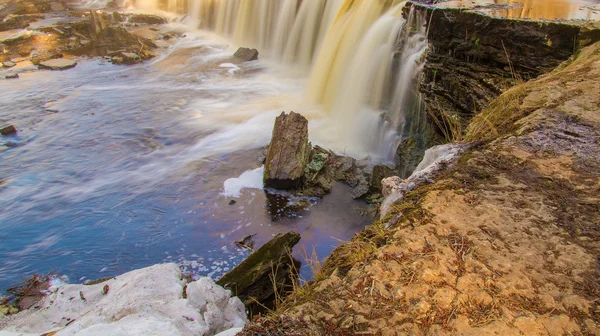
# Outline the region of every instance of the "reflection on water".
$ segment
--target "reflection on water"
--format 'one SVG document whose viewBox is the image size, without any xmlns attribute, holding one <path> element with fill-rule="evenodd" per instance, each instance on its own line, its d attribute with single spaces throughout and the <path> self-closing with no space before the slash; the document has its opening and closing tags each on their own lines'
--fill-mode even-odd
<svg viewBox="0 0 600 336">
<path fill-rule="evenodd" d="M 492 16 L 525 19 L 545 19 L 552 20 L 556 19 L 577 20 L 600 20 L 600 7 L 597 2 L 582 0 L 479 0 L 473 1 L 469 0 L 467 1 L 450 1 L 436 4 L 437 7 L 454 8 L 452 7 L 469 8 L 473 8 L 484 12 Z"/>
<path fill-rule="evenodd" d="M 301 92 L 302 81 L 258 62 L 231 66 L 232 50 L 220 42 L 191 34 L 175 44 L 171 51 L 151 63 L 128 67 L 114 66 L 99 59 L 83 61 L 70 71 L 23 71 L 18 81 L 0 81 L 0 123 L 13 123 L 19 131 L 17 136 L 0 138 L 0 288 L 6 288 L 34 272 L 56 271 L 69 276 L 71 282 L 115 275 L 159 262 L 176 261 L 196 274 L 218 277 L 241 261 L 247 252 L 237 249 L 232 241 L 257 232 L 256 243 L 260 245 L 279 232 L 295 230 L 303 235 L 298 251 L 315 249 L 322 258 L 341 240 L 346 240 L 371 220 L 350 210 L 363 205 L 351 199 L 345 186 L 336 186 L 332 195 L 321 201 L 304 203 L 298 212 L 288 211 L 272 220 L 272 203 L 262 190 L 244 189 L 235 204 L 221 195 L 224 181 L 257 167 L 256 161 L 269 139 L 274 119 L 283 110 L 291 110 Z"/>
</svg>

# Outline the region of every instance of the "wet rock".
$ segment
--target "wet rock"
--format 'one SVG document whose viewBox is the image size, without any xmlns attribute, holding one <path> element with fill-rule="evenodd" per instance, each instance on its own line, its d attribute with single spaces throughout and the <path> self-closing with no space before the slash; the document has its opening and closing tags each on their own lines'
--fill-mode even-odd
<svg viewBox="0 0 600 336">
<path fill-rule="evenodd" d="M 116 11 L 112 13 L 113 20 L 118 23 L 123 22 L 124 20 L 123 16 L 118 12 Z"/>
<path fill-rule="evenodd" d="M 242 47 L 235 52 L 234 57 L 241 59 L 245 61 L 253 61 L 258 59 L 259 54 L 258 50 Z"/>
<path fill-rule="evenodd" d="M 111 58 L 111 62 L 114 64 L 119 64 L 130 65 L 134 64 L 139 63 L 142 61 L 140 57 L 137 54 L 128 52 L 122 52 L 117 55 Z"/>
<path fill-rule="evenodd" d="M 377 165 L 373 167 L 373 171 L 371 176 L 370 185 L 369 185 L 371 193 L 381 193 L 382 189 L 382 185 L 381 181 L 386 178 L 397 175 L 393 168 L 386 165 Z"/>
<path fill-rule="evenodd" d="M 0 134 L 7 136 L 6 135 L 16 134 L 17 130 L 16 129 L 13 125 L 4 125 L 0 126 Z"/>
<path fill-rule="evenodd" d="M 246 306 L 251 316 L 263 310 L 257 302 L 267 307 L 273 307 L 277 297 L 281 297 L 290 292 L 292 285 L 297 279 L 298 266 L 291 256 L 292 249 L 300 239 L 300 234 L 291 231 L 284 234 L 279 234 L 256 251 L 240 264 L 215 283 L 231 290 L 233 294 L 239 297 Z M 278 284 L 275 290 L 273 283 Z"/>
<path fill-rule="evenodd" d="M 7 291 L 15 297 L 16 307 L 20 310 L 25 310 L 34 306 L 43 299 L 49 287 L 50 276 L 46 275 L 40 275 L 36 274 L 26 280 L 20 285 L 16 287 L 10 288 Z"/>
<path fill-rule="evenodd" d="M 64 55 L 61 53 L 54 50 L 42 50 L 40 51 L 35 51 L 31 53 L 30 58 L 31 62 L 35 65 L 38 65 L 43 62 L 49 60 L 62 58 Z"/>
<path fill-rule="evenodd" d="M 44 15 L 8 15 L 2 20 L 0 20 L 0 31 L 5 31 L 17 29 L 23 29 L 28 27 L 31 23 L 44 18 Z"/>
<path fill-rule="evenodd" d="M 130 17 L 128 21 L 131 23 L 155 24 L 164 24 L 168 22 L 163 18 L 159 16 L 146 14 L 135 14 Z"/>
<path fill-rule="evenodd" d="M 17 74 L 8 74 L 10 75 L 6 75 L 5 78 L 6 79 L 18 79 L 19 77 L 19 75 Z"/>
<path fill-rule="evenodd" d="M 358 182 L 356 186 L 351 190 L 350 195 L 353 199 L 358 199 L 368 194 L 370 189 L 370 187 L 369 183 L 365 177 L 361 175 L 358 179 Z"/>
<path fill-rule="evenodd" d="M 77 61 L 68 59 L 61 58 L 59 59 L 53 59 L 49 60 L 39 63 L 38 67 L 41 69 L 56 70 L 64 70 L 72 68 L 76 66 L 77 65 Z"/>
<path fill-rule="evenodd" d="M 257 235 L 256 234 L 252 234 L 244 237 L 240 240 L 234 242 L 237 247 L 240 248 L 244 248 L 254 252 L 254 248 L 255 242 L 253 238 Z"/>
<path fill-rule="evenodd" d="M 353 157 L 341 156 L 336 159 L 334 164 L 335 166 L 335 179 L 339 181 L 343 181 L 354 180 L 355 176 L 354 175 L 354 171 L 356 167 L 356 161 Z"/>
<path fill-rule="evenodd" d="M 304 168 L 308 164 L 310 156 L 310 145 L 308 141 L 308 120 L 300 114 L 293 112 L 287 114 L 283 113 L 276 119 L 271 142 L 268 148 L 267 155 L 265 161 L 264 182 L 266 187 L 278 189 L 292 189 L 298 187 L 302 181 L 304 174 Z"/>
<path fill-rule="evenodd" d="M 311 153 L 310 160 L 306 165 L 304 169 L 304 175 L 300 194 L 307 196 L 312 196 L 321 197 L 329 193 L 333 186 L 333 183 L 335 179 L 335 172 L 334 168 L 331 164 L 331 161 L 334 154 L 319 146 L 315 146 Z"/>
<path fill-rule="evenodd" d="M 107 25 L 102 16 L 98 14 L 95 10 L 91 10 L 89 11 L 90 17 L 90 25 L 92 37 L 100 38 L 102 34 L 106 29 Z"/>
<path fill-rule="evenodd" d="M 14 62 L 10 61 L 7 61 L 2 63 L 3 66 L 8 68 L 13 67 L 16 65 Z"/>
</svg>

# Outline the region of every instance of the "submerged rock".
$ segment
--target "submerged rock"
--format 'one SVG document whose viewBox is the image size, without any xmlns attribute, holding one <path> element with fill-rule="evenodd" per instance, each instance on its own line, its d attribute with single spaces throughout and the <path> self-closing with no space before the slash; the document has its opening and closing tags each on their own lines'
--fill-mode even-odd
<svg viewBox="0 0 600 336">
<path fill-rule="evenodd" d="M 240 264 L 217 281 L 217 284 L 231 290 L 237 296 L 242 300 L 252 315 L 263 311 L 262 305 L 270 308 L 274 307 L 275 300 L 284 296 L 292 290 L 293 284 L 297 279 L 298 266 L 292 257 L 292 249 L 300 239 L 300 234 L 292 231 L 283 234 L 279 234 L 256 251 Z"/>
<path fill-rule="evenodd" d="M 16 134 L 17 130 L 16 129 L 13 125 L 3 125 L 1 126 L 0 127 L 0 134 L 5 135 L 7 135 Z"/>
<path fill-rule="evenodd" d="M 11 61 L 7 61 L 2 63 L 3 66 L 8 68 L 16 66 L 17 65 L 13 62 Z"/>
<path fill-rule="evenodd" d="M 5 76 L 5 79 L 18 79 L 19 77 L 19 75 L 15 73 L 16 74 L 10 74 Z"/>
<path fill-rule="evenodd" d="M 72 68 L 76 66 L 78 61 L 74 60 L 61 58 L 59 59 L 52 59 L 45 61 L 39 63 L 38 66 L 40 69 L 57 70 L 64 70 Z"/>
<path fill-rule="evenodd" d="M 265 187 L 280 189 L 292 189 L 298 187 L 302 181 L 304 174 L 304 168 L 308 164 L 310 152 L 310 145 L 308 141 L 308 120 L 300 114 L 293 112 L 286 114 L 283 111 L 280 116 L 276 118 L 275 124 L 270 145 L 269 145 L 265 161 L 264 180 Z"/>
<path fill-rule="evenodd" d="M 245 61 L 253 61 L 258 59 L 259 54 L 258 50 L 242 47 L 235 52 L 234 57 L 241 59 Z"/>
</svg>

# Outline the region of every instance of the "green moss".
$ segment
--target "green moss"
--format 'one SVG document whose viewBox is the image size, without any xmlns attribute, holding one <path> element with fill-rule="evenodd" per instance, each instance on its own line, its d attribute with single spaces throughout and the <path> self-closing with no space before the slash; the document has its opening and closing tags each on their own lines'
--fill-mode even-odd
<svg viewBox="0 0 600 336">
<path fill-rule="evenodd" d="M 293 232 L 288 232 L 284 234 L 279 234 L 252 254 L 238 266 L 226 274 L 219 280 L 216 283 L 221 286 L 233 289 L 235 294 L 240 289 L 249 288 L 265 271 L 265 267 L 271 269 L 271 262 L 278 262 L 281 258 L 290 256 L 291 249 L 300 239 L 300 234 Z"/>
</svg>

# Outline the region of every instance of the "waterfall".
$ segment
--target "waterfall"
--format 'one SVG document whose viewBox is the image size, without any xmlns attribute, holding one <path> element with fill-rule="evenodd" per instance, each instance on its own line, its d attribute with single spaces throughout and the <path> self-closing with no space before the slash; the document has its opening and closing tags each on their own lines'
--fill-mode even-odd
<svg viewBox="0 0 600 336">
<path fill-rule="evenodd" d="M 424 20 L 418 18 L 411 12 L 407 21 L 403 18 L 404 0 L 373 0 L 367 1 L 345 0 L 159 0 L 160 4 L 147 0 L 138 0 L 138 5 L 151 9 L 158 7 L 175 12 L 186 6 L 186 13 L 196 27 L 213 31 L 232 40 L 237 45 L 258 48 L 261 54 L 285 64 L 303 69 L 307 77 L 305 101 L 313 106 L 318 106 L 331 117 L 334 125 L 331 130 L 339 138 L 360 147 L 381 160 L 391 161 L 412 107 L 408 106 L 418 100 L 412 90 L 419 67 L 418 61 L 427 46 L 424 34 Z"/>
</svg>

